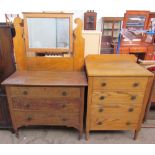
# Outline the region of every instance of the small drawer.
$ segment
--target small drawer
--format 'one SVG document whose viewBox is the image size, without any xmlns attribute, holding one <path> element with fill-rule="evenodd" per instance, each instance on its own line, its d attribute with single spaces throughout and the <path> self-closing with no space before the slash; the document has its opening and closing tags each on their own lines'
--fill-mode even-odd
<svg viewBox="0 0 155 155">
<path fill-rule="evenodd" d="M 143 102 L 144 92 L 133 92 L 117 91 L 94 91 L 92 97 L 92 104 L 104 104 L 102 105 L 106 104 L 110 105 L 111 104 L 117 104 L 121 103 L 125 104 L 123 103 L 130 104 L 142 104 Z"/>
<path fill-rule="evenodd" d="M 14 97 L 12 99 L 13 109 L 28 110 L 53 110 L 54 112 L 56 111 L 60 112 L 58 111 L 65 112 L 72 112 L 70 113 L 77 112 L 78 114 L 80 107 L 80 100 L 76 99 L 68 100 L 52 99 L 46 99 L 30 98 Z"/>
<path fill-rule="evenodd" d="M 148 79 L 145 77 L 116 77 L 95 77 L 93 80 L 93 88 L 94 90 L 98 89 L 111 90 L 127 90 L 138 91 L 136 90 L 140 91 L 144 91 L 146 87 Z"/>
<path fill-rule="evenodd" d="M 39 111 L 41 112 L 35 111 L 31 111 L 27 112 L 23 111 L 14 111 L 14 115 L 17 127 L 31 125 L 62 125 L 69 126 L 77 128 L 79 127 L 79 115 L 75 114 L 74 115 L 72 114 L 55 113 L 53 113 L 50 111 Z"/>
<path fill-rule="evenodd" d="M 134 118 L 131 114 L 130 118 L 128 115 L 116 116 L 105 115 L 104 117 L 92 116 L 91 119 L 90 126 L 90 130 L 135 130 L 137 128 L 138 118 L 136 117 Z"/>
<path fill-rule="evenodd" d="M 27 97 L 48 98 L 80 98 L 80 88 L 76 87 L 10 87 L 11 92 L 11 96 L 16 96 Z"/>
</svg>

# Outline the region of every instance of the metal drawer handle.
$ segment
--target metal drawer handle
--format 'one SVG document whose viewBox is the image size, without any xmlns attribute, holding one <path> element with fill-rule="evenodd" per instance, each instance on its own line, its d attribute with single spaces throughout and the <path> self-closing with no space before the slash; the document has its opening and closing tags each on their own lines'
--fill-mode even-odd
<svg viewBox="0 0 155 155">
<path fill-rule="evenodd" d="M 63 96 L 67 96 L 67 92 L 63 91 L 65 92 L 62 92 L 62 94 Z"/>
<path fill-rule="evenodd" d="M 27 121 L 31 121 L 32 119 L 31 115 L 30 117 L 29 115 L 26 119 Z"/>
<path fill-rule="evenodd" d="M 26 95 L 29 93 L 27 91 L 23 91 L 23 94 Z"/>
<path fill-rule="evenodd" d="M 135 83 L 134 82 L 133 87 L 138 87 L 139 85 L 139 83 Z"/>
<path fill-rule="evenodd" d="M 100 120 L 98 123 L 97 121 L 97 125 L 102 125 L 103 124 Z"/>
<path fill-rule="evenodd" d="M 131 96 L 131 100 L 134 100 L 138 97 L 135 96 Z"/>
<path fill-rule="evenodd" d="M 135 110 L 133 108 L 129 108 L 128 111 L 129 112 L 133 112 Z"/>
<path fill-rule="evenodd" d="M 131 122 L 127 121 L 129 122 L 126 122 L 126 125 L 131 125 Z"/>
<path fill-rule="evenodd" d="M 101 96 L 100 99 L 100 100 L 104 100 L 105 98 L 105 96 Z"/>
<path fill-rule="evenodd" d="M 104 87 L 106 86 L 106 83 L 104 82 L 100 85 Z"/>
<path fill-rule="evenodd" d="M 103 112 L 104 110 L 105 109 L 101 108 L 100 107 L 99 112 Z"/>
</svg>

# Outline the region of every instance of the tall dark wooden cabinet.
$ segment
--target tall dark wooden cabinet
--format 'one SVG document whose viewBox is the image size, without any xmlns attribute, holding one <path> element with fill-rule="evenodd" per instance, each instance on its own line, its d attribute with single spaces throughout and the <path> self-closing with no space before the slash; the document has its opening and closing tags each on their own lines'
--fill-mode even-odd
<svg viewBox="0 0 155 155">
<path fill-rule="evenodd" d="M 15 71 L 15 66 L 13 53 L 13 49 L 12 32 L 13 32 L 10 26 L 7 26 L 3 24 L 0 24 L 0 83 L 4 80 L 9 76 Z M 8 109 L 7 103 L 7 99 L 4 88 L 0 85 L 0 128 L 10 128 L 11 126 L 11 122 L 10 115 Z"/>
</svg>

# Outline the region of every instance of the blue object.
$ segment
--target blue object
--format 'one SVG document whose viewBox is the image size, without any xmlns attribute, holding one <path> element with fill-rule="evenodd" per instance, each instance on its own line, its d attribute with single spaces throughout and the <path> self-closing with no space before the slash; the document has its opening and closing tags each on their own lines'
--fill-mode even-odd
<svg viewBox="0 0 155 155">
<path fill-rule="evenodd" d="M 154 35 L 155 33 L 155 31 L 147 31 L 146 34 Z"/>
<path fill-rule="evenodd" d="M 119 54 L 119 52 L 121 41 L 121 32 L 119 32 L 118 40 L 118 44 L 116 50 L 116 54 Z"/>
</svg>

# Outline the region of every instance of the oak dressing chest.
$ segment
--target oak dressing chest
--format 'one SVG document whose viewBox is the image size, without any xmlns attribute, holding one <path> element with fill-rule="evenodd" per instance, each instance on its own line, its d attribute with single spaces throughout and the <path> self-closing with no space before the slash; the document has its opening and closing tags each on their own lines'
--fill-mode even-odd
<svg viewBox="0 0 155 155">
<path fill-rule="evenodd" d="M 80 19 L 75 19 L 75 23 L 77 26 L 73 32 L 72 27 L 72 13 L 55 13 L 45 12 L 43 13 L 24 13 L 24 24 L 22 19 L 18 17 L 15 18 L 14 25 L 16 31 L 16 35 L 14 39 L 14 47 L 17 66 L 17 71 L 1 84 L 5 85 L 9 104 L 13 127 L 17 136 L 18 136 L 18 128 L 31 125 L 52 125 L 72 127 L 78 129 L 81 137 L 83 129 L 83 120 L 84 98 L 84 90 L 87 85 L 87 81 L 86 76 L 83 70 L 84 66 L 84 40 L 82 37 L 82 23 Z"/>
<path fill-rule="evenodd" d="M 134 138 L 135 140 L 140 129 L 142 121 L 144 116 L 152 84 L 153 78 L 153 74 L 140 66 L 136 64 L 136 60 L 135 56 L 131 55 L 110 55 L 90 55 L 86 57 L 86 67 L 88 78 L 88 96 L 87 107 L 86 130 L 86 138 L 89 139 L 89 132 L 93 130 L 130 130 L 135 131 Z"/>
</svg>

